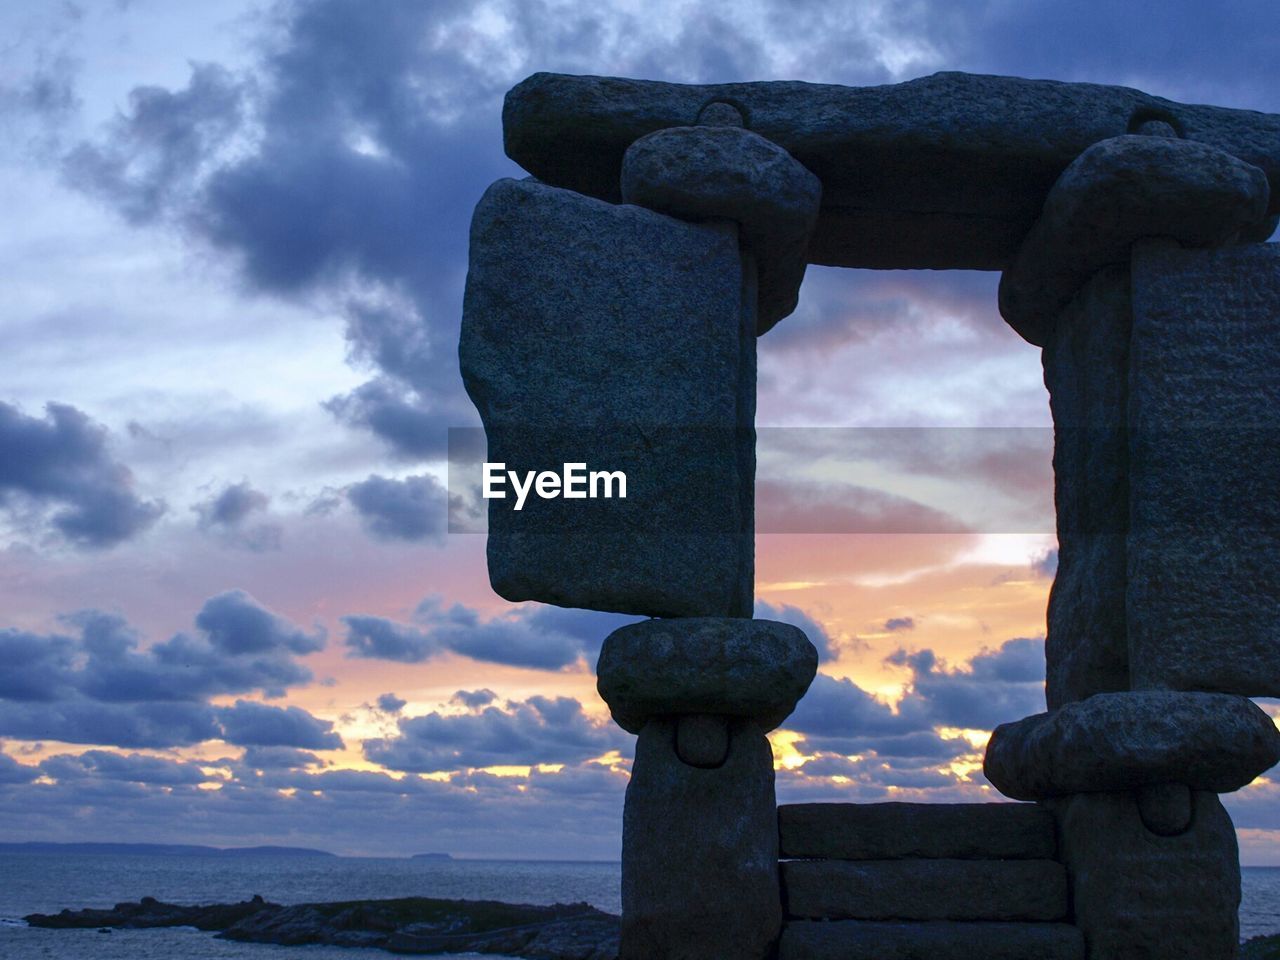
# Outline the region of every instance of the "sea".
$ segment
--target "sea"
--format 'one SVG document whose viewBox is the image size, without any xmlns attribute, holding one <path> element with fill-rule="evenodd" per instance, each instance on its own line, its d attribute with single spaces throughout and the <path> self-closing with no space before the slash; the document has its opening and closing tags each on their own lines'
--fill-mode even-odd
<svg viewBox="0 0 1280 960">
<path fill-rule="evenodd" d="M 258 894 L 273 902 L 292 903 L 419 896 L 466 899 L 486 899 L 538 904 L 585 902 L 612 913 L 620 913 L 620 868 L 617 862 L 448 860 L 275 856 L 239 857 L 48 853 L 0 853 L 0 960 L 296 960 L 384 960 L 391 955 L 379 950 L 319 946 L 293 947 L 229 942 L 190 928 L 130 930 L 51 930 L 26 927 L 20 917 L 32 912 L 53 913 L 65 907 L 104 907 L 149 896 L 176 903 L 236 902 Z M 1242 869 L 1241 939 L 1280 932 L 1280 867 L 1246 867 Z M 475 954 L 451 954 L 455 958 L 482 958 Z"/>
</svg>

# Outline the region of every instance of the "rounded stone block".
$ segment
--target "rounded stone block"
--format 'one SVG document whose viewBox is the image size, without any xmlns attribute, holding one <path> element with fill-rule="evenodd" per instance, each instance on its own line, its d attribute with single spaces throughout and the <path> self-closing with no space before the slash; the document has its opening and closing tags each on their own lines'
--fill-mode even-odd
<svg viewBox="0 0 1280 960">
<path fill-rule="evenodd" d="M 623 201 L 686 220 L 728 219 L 739 223 L 741 244 L 755 255 L 758 267 L 758 299 L 757 332 L 762 334 L 794 310 L 807 261 L 807 249 L 821 203 L 821 181 L 782 148 L 739 125 L 669 127 L 638 139 L 626 152 L 620 175 Z"/>
<path fill-rule="evenodd" d="M 817 651 L 801 630 L 787 623 L 754 619 L 706 617 L 696 618 L 653 619 L 619 628 L 605 640 L 597 666 L 598 689 L 618 725 L 636 734 L 653 717 L 707 714 L 757 719 L 766 731 L 781 725 L 807 690 L 817 670 Z"/>
<path fill-rule="evenodd" d="M 1224 244 L 1245 235 L 1254 235 L 1267 214 L 1270 188 L 1264 171 L 1217 148 L 1192 141 L 1150 136 L 1128 135 L 1106 139 L 1088 148 L 1063 172 L 1049 192 L 1041 214 L 1001 279 L 998 302 L 1002 316 L 1022 337 L 1038 347 L 1047 344 L 1058 314 L 1091 276 L 1109 264 L 1127 263 L 1132 245 L 1142 238 L 1169 238 L 1189 247 L 1206 247 Z"/>
<path fill-rule="evenodd" d="M 1037 800 L 1076 793 L 1129 791 L 1161 784 L 1182 784 L 1194 790 L 1224 793 L 1242 788 L 1280 760 L 1280 732 L 1267 714 L 1246 698 L 1224 694 L 1165 691 L 1101 693 L 1049 712 L 997 727 L 989 741 L 984 762 L 984 775 L 1002 793 L 1017 800 Z"/>
</svg>

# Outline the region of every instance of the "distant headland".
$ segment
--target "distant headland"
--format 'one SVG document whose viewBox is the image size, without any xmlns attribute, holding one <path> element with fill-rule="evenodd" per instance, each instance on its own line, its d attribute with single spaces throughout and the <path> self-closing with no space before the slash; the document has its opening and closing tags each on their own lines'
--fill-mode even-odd
<svg viewBox="0 0 1280 960">
<path fill-rule="evenodd" d="M 211 846 L 182 844 L 72 842 L 68 843 L 46 842 L 10 842 L 0 844 L 0 853 L 141 855 L 152 856 L 208 856 L 231 857 L 276 856 L 303 857 L 335 857 L 333 853 L 318 849 L 282 846 L 265 846 L 220 848 Z"/>
</svg>

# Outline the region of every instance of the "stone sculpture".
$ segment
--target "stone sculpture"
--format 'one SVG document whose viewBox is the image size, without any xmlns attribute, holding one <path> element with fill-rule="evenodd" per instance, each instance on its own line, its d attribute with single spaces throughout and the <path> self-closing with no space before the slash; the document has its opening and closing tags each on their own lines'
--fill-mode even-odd
<svg viewBox="0 0 1280 960">
<path fill-rule="evenodd" d="M 507 153 L 537 179 L 495 183 L 475 214 L 460 354 L 465 383 L 484 420 L 491 459 L 522 470 L 574 461 L 631 472 L 634 499 L 490 505 L 489 576 L 502 596 L 655 616 L 606 638 L 596 674 L 615 721 L 639 737 L 624 817 L 622 956 L 625 960 L 982 957 L 1058 960 L 1227 960 L 1235 954 L 1240 877 L 1234 830 L 1216 794 L 1238 789 L 1280 760 L 1280 732 L 1248 696 L 1280 696 L 1280 258 L 1266 240 L 1280 213 L 1280 116 L 1180 104 L 1124 88 L 951 74 L 869 89 L 778 82 L 701 86 L 537 73 L 509 92 L 503 116 Z M 999 726 L 987 747 L 986 775 L 1021 805 L 776 805 L 768 731 L 783 723 L 814 677 L 817 652 L 796 627 L 752 619 L 755 340 L 793 311 L 806 264 L 1002 270 L 999 307 L 1012 329 L 1042 350 L 1053 417 L 1060 562 L 1047 613 L 1047 713 Z"/>
</svg>

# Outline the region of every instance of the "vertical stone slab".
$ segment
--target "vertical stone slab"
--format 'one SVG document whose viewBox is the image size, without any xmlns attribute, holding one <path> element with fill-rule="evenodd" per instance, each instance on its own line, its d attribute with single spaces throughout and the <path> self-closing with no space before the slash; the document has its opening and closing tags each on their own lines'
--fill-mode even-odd
<svg viewBox="0 0 1280 960">
<path fill-rule="evenodd" d="M 1107 267 L 1092 278 L 1059 315 L 1043 351 L 1044 379 L 1049 392 L 1055 432 L 1054 467 L 1059 553 L 1058 568 L 1048 603 L 1046 649 L 1048 706 L 1051 710 L 1097 693 L 1129 689 L 1126 623 L 1126 535 L 1129 519 L 1127 409 L 1130 324 L 1130 277 L 1127 269 Z"/>
<path fill-rule="evenodd" d="M 474 213 L 460 352 L 464 382 L 484 421 L 490 462 L 503 462 L 508 470 L 561 470 L 564 463 L 585 463 L 588 471 L 622 471 L 626 476 L 626 499 L 540 499 L 532 493 L 518 512 L 511 497 L 490 500 L 488 555 L 491 584 L 505 598 L 656 616 L 750 616 L 752 607 L 755 365 L 754 269 L 739 253 L 737 227 L 730 223 L 690 224 L 631 205 L 615 205 L 531 181 L 502 180 L 489 188 Z"/>
<path fill-rule="evenodd" d="M 1130 491 L 1133 519 L 1128 541 L 1129 584 L 1126 602 L 1133 687 L 1218 691 L 1248 696 L 1280 696 L 1280 246 L 1269 244 L 1196 251 L 1152 244 L 1136 248 L 1133 258 L 1133 326 L 1130 381 Z"/>
<path fill-rule="evenodd" d="M 728 756 L 720 766 L 708 769 L 691 766 L 678 759 L 675 718 L 649 720 L 639 734 L 624 814 L 622 880 L 622 923 L 620 960 L 761 960 L 771 957 L 783 921 L 778 876 L 778 835 L 772 751 L 759 723 L 745 719 L 730 719 Z"/>
<path fill-rule="evenodd" d="M 1232 960 L 1238 947 L 1240 884 L 1237 841 L 1231 820 L 1214 793 L 1193 792 L 1190 828 L 1176 836 L 1159 836 L 1144 825 L 1135 796 L 1125 793 L 1089 793 L 1047 802 L 1059 821 L 1060 849 L 1070 880 L 1075 924 L 1083 931 L 1090 960 L 1131 960 L 1138 957 L 1165 960 Z"/>
</svg>

